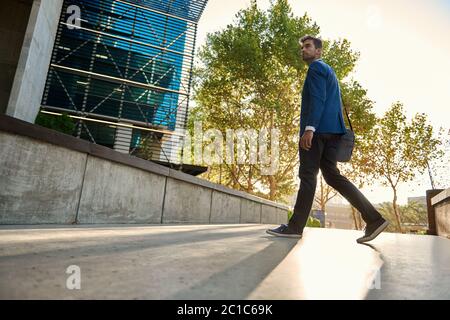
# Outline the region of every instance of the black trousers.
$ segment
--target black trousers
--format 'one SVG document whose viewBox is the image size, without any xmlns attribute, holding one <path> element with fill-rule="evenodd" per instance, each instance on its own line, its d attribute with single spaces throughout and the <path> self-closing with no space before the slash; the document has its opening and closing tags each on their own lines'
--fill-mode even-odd
<svg viewBox="0 0 450 320">
<path fill-rule="evenodd" d="M 363 220 L 367 223 L 373 222 L 381 218 L 380 214 L 362 193 L 345 177 L 341 175 L 337 167 L 336 154 L 336 146 L 340 135 L 332 134 L 314 134 L 311 149 L 308 151 L 300 148 L 300 161 L 299 176 L 301 180 L 293 215 L 289 222 L 289 228 L 297 232 L 301 233 L 306 225 L 313 204 L 316 187 L 318 170 L 321 170 L 323 177 L 327 183 L 341 194 L 345 198 L 361 213 Z"/>
</svg>

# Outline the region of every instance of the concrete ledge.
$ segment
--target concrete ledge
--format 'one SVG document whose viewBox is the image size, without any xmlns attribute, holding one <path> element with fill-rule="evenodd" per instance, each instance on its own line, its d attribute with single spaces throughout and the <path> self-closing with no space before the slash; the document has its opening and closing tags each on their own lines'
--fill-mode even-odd
<svg viewBox="0 0 450 320">
<path fill-rule="evenodd" d="M 135 157 L 101 146 L 7 116 L 0 115 L 0 202 L 0 224 L 68 224 L 76 223 L 87 224 L 136 223 L 261 223 L 262 221 L 275 224 L 281 221 L 285 223 L 288 207 L 280 204 L 238 191 Z"/>
<path fill-rule="evenodd" d="M 162 223 L 209 223 L 210 219 L 211 208 L 212 190 L 201 186 L 177 180 L 171 178 L 167 178 L 167 181 L 165 197 Z"/>
<path fill-rule="evenodd" d="M 165 167 L 146 160 L 125 154 L 120 153 L 106 147 L 98 145 L 52 130 L 4 115 L 0 115 L 0 132 L 2 131 L 19 135 L 60 146 L 72 150 L 88 154 L 103 159 L 144 170 L 148 172 L 157 174 L 198 185 L 235 196 L 282 209 L 289 210 L 288 206 L 254 196 L 244 192 L 239 191 L 192 176 L 188 174 Z"/>
<path fill-rule="evenodd" d="M 165 177 L 153 174 L 134 168 L 112 162 L 106 161 L 89 155 L 87 163 L 82 195 L 80 201 L 78 219 L 78 223 L 82 224 L 117 223 L 145 223 L 150 224 L 161 223 L 162 206 L 164 197 Z"/>
<path fill-rule="evenodd" d="M 443 204 L 440 204 L 435 207 L 436 225 L 437 233 L 439 236 L 443 236 L 449 238 L 450 240 L 450 203 L 445 204 L 441 203 Z"/>
<path fill-rule="evenodd" d="M 277 208 L 265 205 L 262 205 L 261 219 L 261 223 L 264 224 L 278 224 L 279 218 L 278 220 L 278 215 Z"/>
<path fill-rule="evenodd" d="M 241 210 L 240 223 L 261 223 L 261 215 L 262 205 L 259 203 L 255 202 L 245 199 L 241 199 Z"/>
<path fill-rule="evenodd" d="M 286 210 L 283 210 L 279 208 L 277 208 L 277 222 L 278 220 L 277 224 L 287 224 L 288 222 L 288 214 Z"/>
<path fill-rule="evenodd" d="M 75 222 L 87 155 L 82 153 L 46 143 L 38 143 L 25 137 L 15 135 L 0 133 L 0 224 L 71 224 Z"/>
<path fill-rule="evenodd" d="M 241 199 L 238 197 L 232 196 L 228 194 L 219 192 L 217 191 L 213 191 L 212 198 L 211 215 L 210 219 L 210 223 L 240 223 L 240 203 Z"/>
<path fill-rule="evenodd" d="M 450 238 L 450 188 L 441 192 L 430 200 L 433 207 L 435 213 L 434 218 L 435 218 L 436 232 L 437 235 L 445 237 Z"/>
<path fill-rule="evenodd" d="M 228 188 L 222 185 L 213 183 L 208 181 L 182 172 L 177 170 L 169 169 L 169 173 L 168 176 L 175 179 L 188 182 L 206 187 L 214 190 L 250 200 L 253 201 L 287 210 L 288 210 L 288 206 L 274 202 L 240 191 Z"/>
<path fill-rule="evenodd" d="M 431 204 L 434 206 L 440 203 L 441 202 L 445 201 L 450 202 L 450 188 L 441 192 L 437 195 L 432 198 L 431 200 Z"/>
</svg>

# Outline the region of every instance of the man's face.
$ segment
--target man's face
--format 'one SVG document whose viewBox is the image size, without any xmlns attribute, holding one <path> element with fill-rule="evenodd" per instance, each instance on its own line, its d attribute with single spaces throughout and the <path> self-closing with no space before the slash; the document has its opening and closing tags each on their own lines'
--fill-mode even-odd
<svg viewBox="0 0 450 320">
<path fill-rule="evenodd" d="M 301 45 L 301 49 L 302 59 L 306 62 L 310 62 L 321 56 L 321 49 L 317 49 L 315 48 L 313 40 L 305 40 Z"/>
</svg>

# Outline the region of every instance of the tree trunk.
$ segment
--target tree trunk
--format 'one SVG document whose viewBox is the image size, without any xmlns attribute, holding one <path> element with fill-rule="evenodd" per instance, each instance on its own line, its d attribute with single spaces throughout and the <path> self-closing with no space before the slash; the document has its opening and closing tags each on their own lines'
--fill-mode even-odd
<svg viewBox="0 0 450 320">
<path fill-rule="evenodd" d="M 393 188 L 394 192 L 393 206 L 394 212 L 396 219 L 398 229 L 400 233 L 403 233 L 403 230 L 401 224 L 401 220 L 400 213 L 398 209 L 397 202 L 397 193 L 395 187 L 394 189 Z"/>
<path fill-rule="evenodd" d="M 322 176 L 320 178 L 320 190 L 321 194 L 320 203 L 320 209 L 323 211 L 321 212 L 325 212 L 326 199 L 326 195 L 324 191 L 324 184 Z"/>
<path fill-rule="evenodd" d="M 327 186 L 322 176 L 320 176 L 320 191 L 319 206 L 321 211 L 325 212 L 327 201 L 328 203 L 329 197 L 329 193 L 328 184 Z"/>
<path fill-rule="evenodd" d="M 269 199 L 270 200 L 274 201 L 277 189 L 277 185 L 273 175 L 268 177 L 269 181 L 269 186 L 270 190 Z"/>
<path fill-rule="evenodd" d="M 249 167 L 247 183 L 247 192 L 251 194 L 252 193 L 253 193 L 252 176 L 253 171 L 252 170 L 252 166 L 250 165 Z"/>
<path fill-rule="evenodd" d="M 211 181 L 211 172 L 212 170 L 210 166 L 207 171 L 207 180 Z"/>
<path fill-rule="evenodd" d="M 352 206 L 351 208 L 353 220 L 354 222 L 355 230 L 360 230 L 360 226 L 361 226 L 358 222 L 357 216 L 358 214 L 355 208 Z"/>
<path fill-rule="evenodd" d="M 363 220 L 362 222 L 362 218 L 361 215 L 358 211 L 357 214 L 356 214 L 359 226 L 360 229 L 358 230 L 362 230 Z"/>
<path fill-rule="evenodd" d="M 238 174 L 237 170 L 236 165 L 232 164 L 231 166 L 232 180 L 232 188 L 236 190 L 241 190 L 240 185 L 238 179 Z"/>
</svg>

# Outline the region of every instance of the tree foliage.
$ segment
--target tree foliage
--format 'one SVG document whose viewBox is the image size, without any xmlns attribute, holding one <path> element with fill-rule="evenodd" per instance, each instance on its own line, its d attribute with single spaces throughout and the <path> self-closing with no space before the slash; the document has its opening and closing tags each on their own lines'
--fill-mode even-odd
<svg viewBox="0 0 450 320">
<path fill-rule="evenodd" d="M 441 157 L 443 153 L 437 148 L 441 145 L 441 141 L 433 136 L 433 127 L 427 123 L 427 118 L 425 114 L 421 113 L 415 115 L 412 119 L 408 121 L 401 103 L 399 102 L 393 104 L 389 110 L 378 121 L 372 132 L 374 138 L 369 141 L 368 150 L 368 162 L 370 169 L 369 173 L 376 179 L 380 179 L 383 185 L 391 187 L 393 191 L 393 210 L 396 219 L 397 229 L 402 233 L 402 221 L 401 212 L 398 207 L 397 202 L 397 190 L 400 183 L 412 181 L 416 175 L 424 172 L 427 168 L 427 164 L 432 160 Z"/>
<path fill-rule="evenodd" d="M 412 202 L 405 205 L 398 205 L 398 211 L 402 217 L 402 226 L 401 230 L 396 223 L 396 215 L 394 211 L 392 202 L 385 202 L 380 205 L 379 210 L 386 219 L 392 223 L 388 227 L 387 231 L 392 232 L 399 232 L 403 231 L 408 232 L 419 231 L 417 230 L 425 231 L 428 226 L 428 221 L 427 210 L 426 205 L 416 202 Z"/>
<path fill-rule="evenodd" d="M 200 63 L 195 67 L 194 96 L 196 106 L 191 112 L 188 127 L 192 133 L 195 121 L 201 121 L 205 130 L 213 128 L 221 131 L 225 137 L 226 129 L 278 129 L 280 133 L 278 169 L 274 175 L 262 175 L 260 164 L 219 164 L 211 165 L 207 177 L 211 180 L 273 200 L 282 201 L 295 191 L 295 179 L 298 162 L 298 145 L 300 105 L 300 95 L 307 70 L 307 66 L 300 57 L 299 38 L 305 34 L 318 35 L 321 29 L 306 15 L 299 17 L 294 17 L 287 0 L 279 0 L 274 2 L 267 12 L 260 10 L 254 0 L 247 9 L 239 11 L 234 22 L 223 30 L 208 35 L 206 43 L 199 52 Z M 352 51 L 349 42 L 345 40 L 324 41 L 324 54 L 323 59 L 333 67 L 339 79 L 343 81 L 354 69 L 359 53 Z M 364 97 L 357 97 L 363 92 L 357 82 L 347 84 L 346 91 L 350 101 L 360 101 Z M 365 113 L 361 107 L 360 112 Z"/>
</svg>

